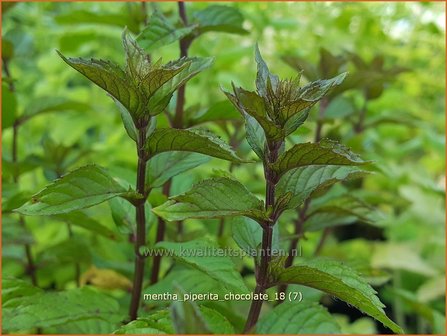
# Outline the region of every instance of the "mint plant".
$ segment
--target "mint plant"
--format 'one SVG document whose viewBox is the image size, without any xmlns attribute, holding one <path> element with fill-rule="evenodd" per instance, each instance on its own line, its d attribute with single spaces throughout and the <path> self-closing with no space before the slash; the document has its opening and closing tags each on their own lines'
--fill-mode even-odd
<svg viewBox="0 0 447 336">
<path fill-rule="evenodd" d="M 283 257 L 275 257 L 272 253 L 275 225 L 286 210 L 298 208 L 312 193 L 321 192 L 331 184 L 364 172 L 356 167 L 368 163 L 342 145 L 330 140 L 324 139 L 316 143 L 299 143 L 286 150 L 286 138 L 300 127 L 306 120 L 312 107 L 328 95 L 331 89 L 340 85 L 346 76 L 345 72 L 330 79 L 316 80 L 301 87 L 299 74 L 296 78 L 283 80 L 270 72 L 257 47 L 255 57 L 257 65 L 256 91 L 249 91 L 233 85 L 233 92 L 224 92 L 245 120 L 246 137 L 249 144 L 262 163 L 264 169 L 265 185 L 265 201 L 260 200 L 235 178 L 226 176 L 203 180 L 186 193 L 173 197 L 164 204 L 153 209 L 155 213 L 169 221 L 182 220 L 190 218 L 220 218 L 224 216 L 244 216 L 255 221 L 262 230 L 262 237 L 255 260 L 256 285 L 243 332 L 252 332 L 259 318 L 265 292 L 268 288 L 281 284 L 298 284 L 315 288 L 328 293 L 354 306 L 378 320 L 395 332 L 403 331 L 384 314 L 383 305 L 375 295 L 375 291 L 357 273 L 346 266 L 335 261 L 317 258 L 310 258 L 294 266 L 285 267 Z M 269 328 L 273 321 L 266 319 L 258 327 L 261 332 Z"/>
<path fill-rule="evenodd" d="M 51 215 L 64 214 L 93 206 L 119 196 L 130 202 L 135 209 L 136 215 L 134 280 L 129 315 L 132 320 L 136 319 L 138 311 L 144 277 L 145 256 L 142 250 L 146 244 L 146 201 L 152 189 L 159 186 L 160 179 L 166 180 L 192 166 L 187 164 L 175 169 L 163 171 L 164 167 L 157 166 L 158 171 L 147 171 L 156 156 L 172 151 L 195 152 L 226 160 L 238 162 L 242 160 L 221 140 L 208 132 L 165 128 L 156 128 L 156 116 L 164 112 L 176 90 L 191 78 L 212 65 L 212 58 L 181 58 L 163 65 L 160 61 L 152 62 L 148 54 L 125 31 L 122 37 L 125 54 L 125 64 L 124 69 L 112 62 L 97 59 L 67 58 L 59 52 L 60 57 L 70 66 L 107 92 L 115 102 L 120 111 L 123 123 L 127 134 L 136 143 L 137 174 L 135 188 L 126 187 L 117 182 L 105 169 L 96 165 L 83 166 L 54 181 L 16 211 L 23 215 Z M 158 180 L 153 178 L 159 174 Z"/>
</svg>

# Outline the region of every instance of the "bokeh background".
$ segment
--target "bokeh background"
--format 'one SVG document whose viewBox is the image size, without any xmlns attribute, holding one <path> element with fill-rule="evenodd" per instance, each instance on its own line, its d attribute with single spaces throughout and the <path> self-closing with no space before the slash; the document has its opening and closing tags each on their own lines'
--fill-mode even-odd
<svg viewBox="0 0 447 336">
<path fill-rule="evenodd" d="M 230 135 L 242 128 L 241 120 L 226 100 L 219 86 L 230 88 L 232 82 L 247 88 L 254 88 L 255 68 L 253 44 L 257 43 L 272 72 L 284 77 L 295 77 L 299 66 L 318 73 L 322 48 L 343 59 L 340 69 L 354 75 L 362 70 L 365 77 L 378 75 L 376 85 L 369 95 L 361 79 L 358 84 L 335 99 L 328 108 L 323 125 L 323 135 L 348 145 L 364 158 L 375 162 L 375 174 L 362 180 L 356 192 L 381 214 L 373 225 L 356 221 L 330 229 L 320 253 L 364 268 L 387 308 L 386 313 L 411 333 L 444 333 L 445 326 L 445 3 L 384 3 L 263 3 L 225 3 L 240 10 L 246 34 L 210 32 L 195 40 L 189 51 L 190 56 L 215 56 L 215 65 L 188 83 L 186 100 L 189 124 L 193 126 L 197 121 L 194 115 L 205 113 L 211 106 L 227 112 L 224 122 L 199 125 L 211 129 L 228 141 Z M 119 176 L 132 178 L 135 167 L 134 143 L 127 138 L 114 102 L 102 91 L 64 64 L 55 51 L 60 50 L 64 55 L 110 59 L 121 65 L 124 61 L 120 35 L 126 25 L 133 34 L 139 34 L 146 16 L 159 9 L 174 23 L 178 21 L 176 3 L 39 3 L 2 3 L 2 58 L 3 62 L 2 95 L 2 193 L 3 203 L 2 230 L 2 275 L 30 282 L 25 270 L 23 244 L 29 244 L 37 266 L 38 286 L 47 291 L 75 288 L 73 262 L 79 265 L 78 272 L 86 277 L 92 266 L 116 272 L 103 275 L 105 282 L 117 281 L 117 285 L 106 288 L 98 282 L 93 284 L 120 302 L 122 312 L 126 311 L 128 296 L 122 284 L 132 277 L 132 247 L 124 241 L 116 241 L 76 226 L 69 231 L 60 218 L 26 218 L 26 227 L 18 225 L 18 218 L 10 210 L 59 175 L 90 162 L 98 163 Z M 322 301 L 336 317 L 344 332 L 355 333 L 388 332 L 382 326 L 343 303 L 322 297 Z M 217 169 L 227 169 L 227 164 L 213 159 L 210 163 L 175 178 L 172 195 L 186 190 L 196 181 L 214 175 Z M 26 121 L 20 128 L 17 153 L 20 164 L 20 182 L 16 184 L 17 166 L 12 163 L 12 125 L 19 116 L 46 108 L 48 113 L 42 113 Z M 263 195 L 261 168 L 259 164 L 257 168 L 234 167 L 233 173 L 254 192 Z M 187 221 L 182 239 L 191 239 L 203 235 L 216 235 L 220 221 L 196 221 Z M 98 333 L 115 331 L 112 322 L 83 324 L 73 323 L 45 331 Z M 121 235 L 106 203 L 84 212 L 89 218 L 105 226 L 117 237 Z M 306 124 L 292 137 L 291 142 L 303 142 L 313 138 L 317 113 L 316 109 Z M 308 233 L 302 243 L 303 255 L 312 254 L 323 234 L 319 231 Z M 153 59 L 161 57 L 166 61 L 178 58 L 178 42 L 152 52 Z M 189 16 L 211 3 L 186 3 Z M 231 244 L 231 230 L 228 224 L 220 244 Z M 285 222 L 281 229 L 286 241 L 293 229 Z M 251 155 L 243 141 L 237 149 L 242 156 Z M 236 260 L 241 270 L 250 269 L 250 261 Z M 154 239 L 156 218 L 152 218 L 149 240 Z M 177 240 L 175 228 L 168 228 L 168 239 Z M 236 308 L 235 324 L 247 307 Z M 168 124 L 166 117 L 160 115 L 158 123 L 161 127 Z M 247 274 L 246 281 L 252 285 L 254 276 Z M 321 295 L 310 290 L 303 295 Z M 359 118 L 363 113 L 364 118 L 359 129 Z M 164 272 L 170 267 L 165 260 Z M 21 325 L 11 331 L 21 331 Z"/>
</svg>

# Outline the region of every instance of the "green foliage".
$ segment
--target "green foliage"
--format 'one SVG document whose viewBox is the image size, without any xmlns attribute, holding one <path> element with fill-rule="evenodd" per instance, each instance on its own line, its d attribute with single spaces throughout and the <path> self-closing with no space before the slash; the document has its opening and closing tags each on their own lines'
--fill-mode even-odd
<svg viewBox="0 0 447 336">
<path fill-rule="evenodd" d="M 445 333 L 445 77 L 445 8 L 440 3 L 331 3 L 327 4 L 262 2 L 223 4 L 193 2 L 167 3 L 20 2 L 2 4 L 2 334 L 149 334 L 322 333 L 373 334 L 404 331 L 413 334 Z M 211 292 L 219 297 L 181 301 L 143 296 L 166 293 L 201 295 Z M 223 298 L 230 292 L 249 296 L 252 292 L 269 294 L 265 302 Z M 298 292 L 304 301 L 290 299 Z M 270 248 L 280 256 L 264 254 Z"/>
<path fill-rule="evenodd" d="M 195 240 L 184 243 L 160 242 L 155 248 L 166 251 L 172 254 L 174 258 L 187 265 L 202 272 L 221 283 L 226 288 L 236 293 L 244 293 L 248 291 L 241 277 L 234 269 L 234 265 L 230 258 L 219 256 L 219 252 L 215 255 L 208 253 L 211 249 L 219 249 L 205 240 Z"/>
<path fill-rule="evenodd" d="M 399 333 L 403 333 L 402 329 L 388 318 L 383 310 L 384 306 L 377 297 L 374 289 L 367 284 L 361 277 L 348 267 L 340 263 L 331 260 L 319 259 L 313 259 L 282 270 L 275 269 L 272 275 L 277 282 L 284 283 L 300 284 L 321 290 L 330 294 L 352 305 L 378 320 L 388 327 L 394 332 Z"/>
<path fill-rule="evenodd" d="M 111 177 L 108 174 L 104 168 L 94 165 L 89 165 L 77 169 L 65 175 L 49 185 L 45 189 L 34 195 L 30 201 L 19 208 L 17 212 L 27 215 L 51 215 L 71 212 L 72 211 L 84 209 L 108 200 L 114 197 L 124 195 L 127 191 Z"/>
<path fill-rule="evenodd" d="M 203 131 L 192 130 L 167 129 L 158 129 L 153 132 L 147 140 L 145 144 L 145 150 L 148 157 L 152 157 L 160 153 L 171 151 L 184 151 L 195 152 L 211 156 L 230 161 L 240 162 L 242 161 L 227 144 L 220 139 L 209 132 Z"/>
<path fill-rule="evenodd" d="M 316 302 L 286 302 L 276 307 L 264 318 L 259 321 L 256 330 L 257 334 L 329 334 L 340 333 L 340 327 L 331 315 L 327 311 L 327 310 Z"/>
<path fill-rule="evenodd" d="M 170 221 L 181 220 L 188 218 L 212 218 L 226 216 L 246 216 L 258 220 L 265 220 L 264 203 L 251 193 L 239 182 L 231 178 L 223 177 L 205 180 L 195 185 L 191 190 L 184 194 L 176 196 L 164 204 L 158 207 L 153 209 L 156 214 Z"/>
<path fill-rule="evenodd" d="M 3 313 L 3 327 L 5 331 L 11 332 L 15 332 L 31 330 L 35 328 L 43 328 L 60 326 L 66 323 L 84 320 L 101 320 L 118 322 L 120 317 L 118 313 L 119 307 L 117 301 L 110 297 L 88 288 L 68 290 L 63 292 L 46 293 L 38 290 L 31 295 L 30 289 L 20 284 L 15 283 L 16 280 L 8 280 L 2 284 L 7 291 L 16 291 L 15 297 L 4 304 Z"/>
</svg>

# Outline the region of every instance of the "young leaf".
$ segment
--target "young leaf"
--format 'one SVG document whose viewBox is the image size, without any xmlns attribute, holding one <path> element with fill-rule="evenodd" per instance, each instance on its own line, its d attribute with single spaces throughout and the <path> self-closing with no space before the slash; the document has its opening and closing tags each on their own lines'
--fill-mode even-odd
<svg viewBox="0 0 447 336">
<path fill-rule="evenodd" d="M 164 17 L 162 13 L 156 11 L 149 19 L 149 23 L 137 37 L 137 41 L 144 50 L 149 53 L 166 45 L 170 44 L 183 38 L 192 32 L 196 28 L 193 26 L 185 27 L 181 28 L 177 28 L 172 24 Z"/>
<path fill-rule="evenodd" d="M 216 218 L 224 216 L 246 216 L 258 220 L 267 220 L 268 218 L 264 210 L 264 203 L 252 194 L 239 182 L 233 179 L 226 177 L 221 177 L 204 180 L 194 186 L 189 191 L 184 194 L 173 197 L 167 202 L 160 206 L 152 209 L 157 215 L 169 221 L 182 220 L 189 218 Z"/>
<path fill-rule="evenodd" d="M 223 91 L 228 98 L 244 117 L 247 114 L 253 117 L 260 124 L 264 131 L 266 136 L 271 139 L 275 140 L 279 139 L 284 136 L 284 131 L 279 127 L 271 120 L 269 118 L 267 114 L 266 105 L 264 99 L 255 92 L 247 91 L 242 88 L 237 88 L 233 86 L 234 95 L 224 90 Z"/>
<path fill-rule="evenodd" d="M 132 234 L 135 232 L 136 224 L 136 211 L 135 207 L 129 202 L 123 198 L 117 197 L 109 200 L 109 205 L 111 210 L 111 214 L 114 222 L 118 230 L 122 234 Z M 151 226 L 154 222 L 155 218 L 151 211 L 151 206 L 149 202 L 145 202 L 146 229 L 149 230 Z"/>
<path fill-rule="evenodd" d="M 158 154 L 169 151 L 180 151 L 195 152 L 222 159 L 235 162 L 243 162 L 228 145 L 219 138 L 209 132 L 201 130 L 189 130 L 166 128 L 161 129 L 156 129 L 147 140 L 145 146 L 146 153 L 150 158 Z"/>
<path fill-rule="evenodd" d="M 50 292 L 40 293 L 12 300 L 7 304 L 3 306 L 3 332 L 13 333 L 22 330 L 29 330 L 33 328 L 47 328 L 65 324 L 69 322 L 91 319 L 100 319 L 117 323 L 122 317 L 119 313 L 119 306 L 117 301 L 109 296 L 95 291 L 87 287 L 82 288 L 58 292 Z"/>
<path fill-rule="evenodd" d="M 288 171 L 295 168 L 312 165 L 345 165 L 352 166 L 365 164 L 368 162 L 361 160 L 359 156 L 350 151 L 347 147 L 341 145 L 336 142 L 325 139 L 318 143 L 305 143 L 297 144 L 280 156 L 276 162 L 272 165 L 272 169 L 280 176 L 284 175 Z"/>
<path fill-rule="evenodd" d="M 181 243 L 167 242 L 160 242 L 155 247 L 160 250 L 164 250 L 166 254 L 173 257 L 178 261 L 209 276 L 213 279 L 217 281 L 228 290 L 239 293 L 247 293 L 248 290 L 244 283 L 240 274 L 235 270 L 235 266 L 230 258 L 226 256 L 222 256 L 224 252 L 208 241 L 204 240 L 195 240 Z"/>
<path fill-rule="evenodd" d="M 25 215 L 52 215 L 65 213 L 90 207 L 117 196 L 124 195 L 127 191 L 111 177 L 110 177 L 104 168 L 94 165 L 88 165 L 77 169 L 63 176 L 47 186 L 41 191 L 33 196 L 31 200 L 15 211 Z"/>
<path fill-rule="evenodd" d="M 210 31 L 222 32 L 240 34 L 246 34 L 248 33 L 242 26 L 244 20 L 243 16 L 238 9 L 233 7 L 220 5 L 211 5 L 200 11 L 194 14 L 194 18 L 198 23 L 198 33 L 201 34 Z"/>
<path fill-rule="evenodd" d="M 326 166 L 310 165 L 290 170 L 282 176 L 277 186 L 277 195 L 283 195 L 289 192 L 292 192 L 292 197 L 287 206 L 290 209 L 295 208 L 301 204 L 306 198 L 310 197 L 313 193 L 328 187 L 338 182 L 358 178 L 369 173 L 354 167 L 332 165 Z"/>
<path fill-rule="evenodd" d="M 171 178 L 175 176 L 209 161 L 210 158 L 201 154 L 184 152 L 163 152 L 150 159 L 148 162 L 146 172 L 146 186 L 153 188 L 160 187 Z"/>
<path fill-rule="evenodd" d="M 119 101 L 127 110 L 133 116 L 138 115 L 142 113 L 142 97 L 140 92 L 134 85 L 132 79 L 117 65 L 107 61 L 92 59 L 88 60 L 80 58 L 67 58 L 58 51 L 59 56 L 69 65 L 107 92 L 115 99 Z"/>
<path fill-rule="evenodd" d="M 266 63 L 263 59 L 260 53 L 258 45 L 256 43 L 255 50 L 255 60 L 257 65 L 256 87 L 259 94 L 263 97 L 267 97 L 268 84 L 275 90 L 279 82 L 279 77 L 270 73 L 269 69 Z"/>
<path fill-rule="evenodd" d="M 340 327 L 332 316 L 323 306 L 315 302 L 310 302 L 286 301 L 276 307 L 257 322 L 256 331 L 257 334 L 334 334 L 341 333 Z"/>
<path fill-rule="evenodd" d="M 245 122 L 246 136 L 247 141 L 250 146 L 256 154 L 261 160 L 264 160 L 265 154 L 264 154 L 266 143 L 266 138 L 265 133 L 260 124 L 256 120 L 256 119 L 249 115 L 244 113 Z"/>
<path fill-rule="evenodd" d="M 280 270 L 276 269 L 274 276 L 279 283 L 304 285 L 310 287 L 321 290 L 346 302 L 379 321 L 396 333 L 403 333 L 402 329 L 387 317 L 383 309 L 384 306 L 376 295 L 375 290 L 353 270 L 341 263 L 329 259 L 316 258 L 291 267 Z"/>
</svg>

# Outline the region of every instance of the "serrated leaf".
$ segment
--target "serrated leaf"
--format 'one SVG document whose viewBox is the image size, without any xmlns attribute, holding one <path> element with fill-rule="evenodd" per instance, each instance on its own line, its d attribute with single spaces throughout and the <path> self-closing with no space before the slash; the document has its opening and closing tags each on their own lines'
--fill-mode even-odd
<svg viewBox="0 0 447 336">
<path fill-rule="evenodd" d="M 219 138 L 209 132 L 201 130 L 189 130 L 166 128 L 161 129 L 156 129 L 146 141 L 145 150 L 148 156 L 151 157 L 164 152 L 173 151 L 178 151 L 195 152 L 222 159 L 235 162 L 243 162 L 228 145 Z"/>
<path fill-rule="evenodd" d="M 284 136 L 285 132 L 272 121 L 268 117 L 265 103 L 263 98 L 256 93 L 257 92 L 247 91 L 242 88 L 237 88 L 233 86 L 234 95 L 224 90 L 223 91 L 228 98 L 239 111 L 245 117 L 246 114 L 253 117 L 260 124 L 264 131 L 266 136 L 271 139 L 279 139 Z"/>
<path fill-rule="evenodd" d="M 178 28 L 172 24 L 164 17 L 162 13 L 156 11 L 149 19 L 149 23 L 138 36 L 137 40 L 140 46 L 148 53 L 179 40 L 191 33 L 195 28 L 194 26 Z"/>
<path fill-rule="evenodd" d="M 403 333 L 402 329 L 387 317 L 383 309 L 384 306 L 376 295 L 376 291 L 364 280 L 355 272 L 344 264 L 329 259 L 316 258 L 291 267 L 279 270 L 274 275 L 279 283 L 304 285 L 310 287 L 321 290 L 346 302 L 379 321 L 396 333 Z"/>
<path fill-rule="evenodd" d="M 153 188 L 160 187 L 171 178 L 182 173 L 198 166 L 209 161 L 211 159 L 203 154 L 183 152 L 164 152 L 150 159 L 147 164 L 146 175 L 146 186 Z"/>
<path fill-rule="evenodd" d="M 276 307 L 262 318 L 259 321 L 256 326 L 256 334 L 337 334 L 341 332 L 339 326 L 336 321 L 323 306 L 315 302 L 304 302 L 293 301 L 291 302 L 284 302 Z"/>
<path fill-rule="evenodd" d="M 230 258 L 221 254 L 223 251 L 210 242 L 205 240 L 194 240 L 192 241 L 179 243 L 169 242 L 161 242 L 155 245 L 155 249 L 164 250 L 167 255 L 172 256 L 175 260 L 201 272 L 209 276 L 213 279 L 217 281 L 228 290 L 239 293 L 247 293 L 248 290 L 244 283 L 240 274 L 236 271 L 235 266 Z"/>
<path fill-rule="evenodd" d="M 53 218 L 63 221 L 72 225 L 81 227 L 94 233 L 110 239 L 119 241 L 122 238 L 113 231 L 96 220 L 90 217 L 84 213 L 79 211 L 71 212 L 72 213 L 54 215 Z"/>
<path fill-rule="evenodd" d="M 313 193 L 328 187 L 338 182 L 358 178 L 368 174 L 368 172 L 354 167 L 333 165 L 327 166 L 310 165 L 290 170 L 282 176 L 277 186 L 277 194 L 282 195 L 291 192 L 293 196 L 286 207 L 290 209 L 294 208 L 300 205 L 306 198 L 310 197 Z"/>
<path fill-rule="evenodd" d="M 336 142 L 325 139 L 318 143 L 303 143 L 294 145 L 293 147 L 281 155 L 276 162 L 272 165 L 272 169 L 280 176 L 284 175 L 288 171 L 295 168 L 313 165 L 345 165 L 352 166 L 365 164 L 368 162 L 361 160 L 359 156 L 350 151 L 347 147 L 341 145 Z"/>
<path fill-rule="evenodd" d="M 89 60 L 81 58 L 67 58 L 58 51 L 59 56 L 69 65 L 86 77 L 91 81 L 109 93 L 112 97 L 118 101 L 130 112 L 133 117 L 142 113 L 142 99 L 141 94 L 138 89 L 134 86 L 132 79 L 117 65 L 112 63 L 112 62 L 94 59 Z"/>
<path fill-rule="evenodd" d="M 172 197 L 169 201 L 158 207 L 152 210 L 158 215 L 169 221 L 182 220 L 189 218 L 218 218 L 224 216 L 245 216 L 259 220 L 268 220 L 264 210 L 264 202 L 260 200 L 252 194 L 239 182 L 233 179 L 226 177 L 220 177 L 205 180 L 193 186 L 189 191 L 184 194 Z"/>
<path fill-rule="evenodd" d="M 249 115 L 244 113 L 245 122 L 246 136 L 247 141 L 252 149 L 261 160 L 264 160 L 265 154 L 264 154 L 266 143 L 266 138 L 265 133 L 260 124 L 256 120 L 256 119 Z"/>
<path fill-rule="evenodd" d="M 47 328 L 75 321 L 94 319 L 101 319 L 107 321 L 112 321 L 116 323 L 123 317 L 119 315 L 119 306 L 117 301 L 109 296 L 95 291 L 87 287 L 82 288 L 58 292 L 43 292 L 13 300 L 3 306 L 3 331 L 10 333 L 37 328 Z"/>
<path fill-rule="evenodd" d="M 198 23 L 198 33 L 201 34 L 210 31 L 222 32 L 240 34 L 246 34 L 248 33 L 242 26 L 244 18 L 240 11 L 236 8 L 228 6 L 218 5 L 210 5 L 204 9 L 195 13 L 193 16 Z"/>
<path fill-rule="evenodd" d="M 279 82 L 279 77 L 270 73 L 269 69 L 266 63 L 263 59 L 260 52 L 257 43 L 255 46 L 255 60 L 257 64 L 257 68 L 256 85 L 257 91 L 262 97 L 266 97 L 268 89 L 267 85 L 268 82 L 274 90 L 275 90 Z"/>
<path fill-rule="evenodd" d="M 50 184 L 41 191 L 33 196 L 31 200 L 16 210 L 15 211 L 25 215 L 52 215 L 66 213 L 87 208 L 105 201 L 117 196 L 124 195 L 127 191 L 111 177 L 108 174 L 104 168 L 94 165 L 88 165 L 70 172 Z"/>
</svg>

